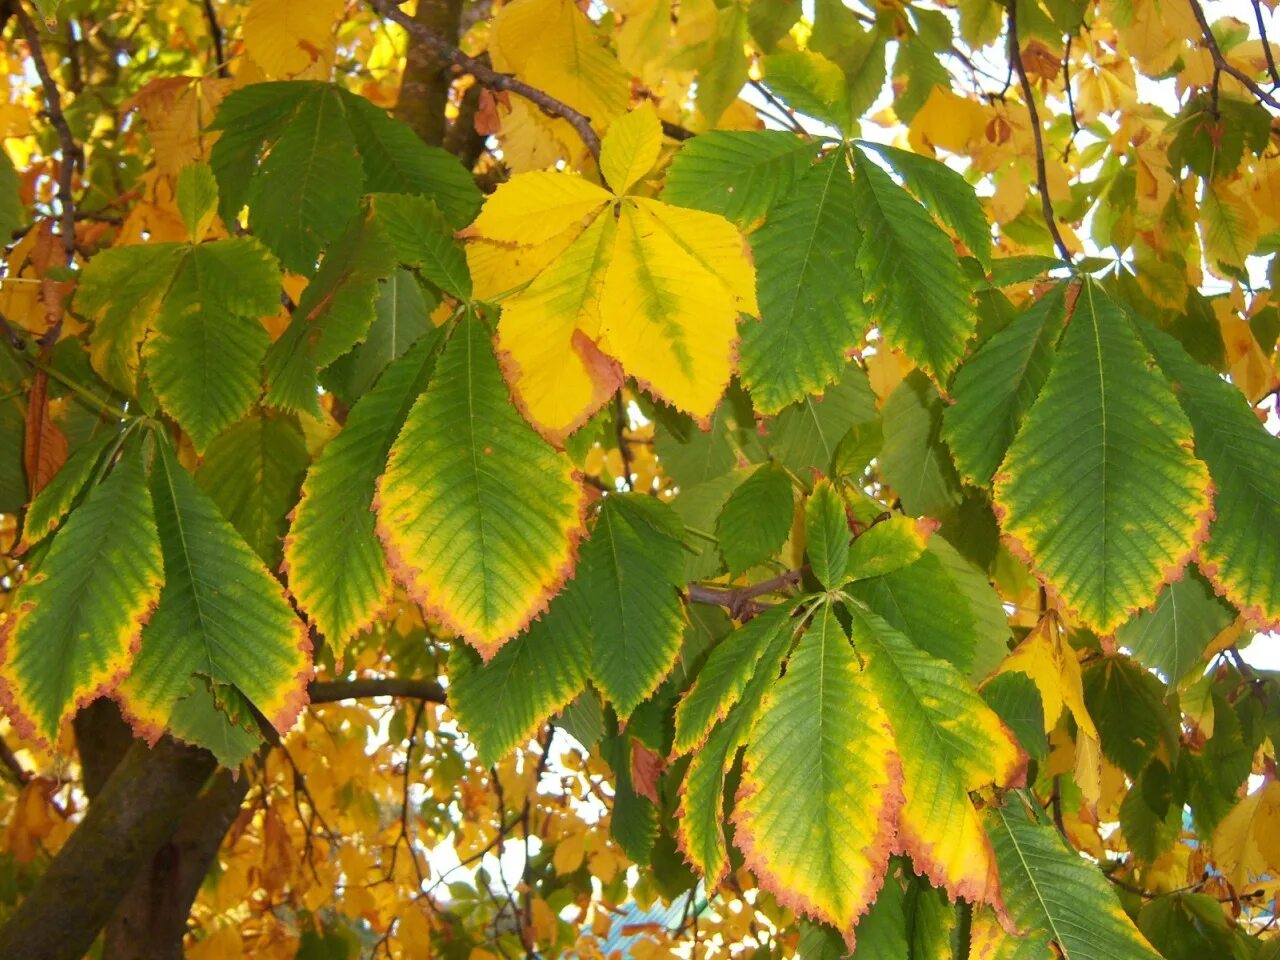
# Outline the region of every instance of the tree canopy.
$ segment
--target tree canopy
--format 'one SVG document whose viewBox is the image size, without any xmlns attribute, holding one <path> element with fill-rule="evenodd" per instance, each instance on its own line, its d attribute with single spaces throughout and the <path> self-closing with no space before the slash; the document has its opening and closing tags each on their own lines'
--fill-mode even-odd
<svg viewBox="0 0 1280 960">
<path fill-rule="evenodd" d="M 3 0 L 0 4 L 0 344 L 0 823 L 0 956 L 75 960 L 606 957 L 1135 960 L 1280 957 L 1280 662 L 1272 648 L 1280 621 L 1280 314 L 1269 295 L 1280 252 L 1280 83 L 1271 0 L 602 0 Z"/>
</svg>

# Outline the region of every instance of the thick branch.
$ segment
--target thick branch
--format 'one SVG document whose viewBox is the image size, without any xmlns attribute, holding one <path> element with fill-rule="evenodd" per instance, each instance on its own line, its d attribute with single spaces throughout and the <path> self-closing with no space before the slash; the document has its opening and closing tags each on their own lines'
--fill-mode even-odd
<svg viewBox="0 0 1280 960">
<path fill-rule="evenodd" d="M 435 146 L 442 146 L 446 133 L 445 111 L 452 79 L 449 60 L 441 56 L 438 48 L 422 41 L 423 31 L 410 32 L 410 42 L 398 97 L 394 112 L 397 118 L 407 123 L 425 143 Z M 413 21 L 431 35 L 452 40 L 458 36 L 462 5 L 460 0 L 419 0 Z"/>
<path fill-rule="evenodd" d="M 802 569 L 788 571 L 780 575 L 758 583 L 735 588 L 721 588 L 692 583 L 686 587 L 686 596 L 690 602 L 711 605 L 724 606 L 733 618 L 740 619 L 747 615 L 755 615 L 767 609 L 768 605 L 755 602 L 757 598 L 796 584 L 802 580 L 804 573 Z"/>
<path fill-rule="evenodd" d="M 68 266 L 75 260 L 75 206 L 72 194 L 74 174 L 77 168 L 84 169 L 84 154 L 73 135 L 63 110 L 60 92 L 49 71 L 37 27 L 25 9 L 22 0 L 17 0 L 12 6 L 30 50 L 34 68 L 40 80 L 45 107 L 44 113 L 57 132 L 62 156 L 60 165 L 58 194 L 61 238 Z"/>
<path fill-rule="evenodd" d="M 531 86 L 511 75 L 498 72 L 479 59 L 467 55 L 419 21 L 402 11 L 393 0 L 370 0 L 371 7 L 382 16 L 403 27 L 413 38 L 416 43 L 431 51 L 440 59 L 473 76 L 478 83 L 490 90 L 513 93 L 531 102 L 549 116 L 566 120 L 578 134 L 594 158 L 599 159 L 600 141 L 588 116 L 537 88 Z"/>
<path fill-rule="evenodd" d="M 1232 76 L 1248 89 L 1259 101 L 1280 110 L 1280 101 L 1276 97 L 1262 89 L 1260 85 L 1246 74 L 1227 61 L 1219 46 L 1203 9 L 1198 0 L 1188 0 L 1194 15 L 1201 29 L 1205 45 L 1211 55 L 1216 71 Z"/>
<path fill-rule="evenodd" d="M 80 960 L 136 880 L 183 821 L 193 801 L 215 770 L 216 762 L 210 753 L 163 738 L 152 750 L 139 740 L 130 747 L 83 820 L 15 913 L 0 929 L 0 955 L 9 960 Z"/>
<path fill-rule="evenodd" d="M 1054 243 L 1063 259 L 1069 263 L 1072 256 L 1060 232 L 1053 210 L 1049 193 L 1043 137 L 1038 110 L 1035 103 L 1033 92 L 1022 58 L 1017 29 L 1017 0 L 1009 0 L 1007 8 L 1009 25 L 1008 37 L 1010 63 L 1017 74 L 1029 114 L 1036 155 L 1037 184 L 1040 195 L 1043 215 Z"/>
</svg>

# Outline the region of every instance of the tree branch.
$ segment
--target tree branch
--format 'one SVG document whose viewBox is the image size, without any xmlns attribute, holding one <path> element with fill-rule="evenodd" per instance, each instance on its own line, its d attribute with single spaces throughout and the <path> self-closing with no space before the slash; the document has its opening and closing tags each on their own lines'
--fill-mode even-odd
<svg viewBox="0 0 1280 960">
<path fill-rule="evenodd" d="M 446 703 L 445 690 L 434 680 L 389 677 L 385 678 L 369 678 L 344 681 L 313 681 L 309 686 L 310 702 L 314 704 L 329 703 L 351 699 L 359 699 L 383 696 L 399 697 L 437 703 Z"/>
<path fill-rule="evenodd" d="M 223 32 L 219 23 L 214 5 L 212 0 L 202 0 L 203 10 L 207 23 L 215 60 L 215 66 L 217 74 L 220 78 L 228 78 L 229 74 L 225 58 Z"/>
<path fill-rule="evenodd" d="M 49 71 L 38 30 L 21 0 L 17 0 L 11 7 L 18 19 L 30 50 L 34 68 L 40 80 L 45 107 L 44 113 L 57 132 L 62 155 L 58 181 L 58 194 L 61 238 L 67 265 L 72 265 L 75 255 L 75 203 L 72 195 L 73 179 L 77 168 L 84 170 L 84 155 L 82 149 L 75 140 L 63 110 L 60 92 Z M 57 336 L 58 323 L 49 332 Z"/>
<path fill-rule="evenodd" d="M 756 602 L 757 598 L 801 582 L 804 574 L 804 569 L 795 569 L 758 583 L 735 588 L 721 588 L 692 583 L 686 587 L 686 596 L 690 602 L 725 607 L 734 619 L 741 619 L 745 616 L 757 614 L 767 609 L 769 605 Z"/>
<path fill-rule="evenodd" d="M 600 140 L 593 128 L 589 117 L 540 89 L 533 87 L 511 75 L 496 71 L 479 59 L 467 55 L 399 8 L 393 0 L 369 0 L 370 6 L 379 14 L 404 28 L 418 43 L 435 53 L 437 57 L 472 75 L 478 83 L 491 90 L 516 94 L 531 102 L 549 116 L 566 120 L 572 126 L 595 159 L 599 160 Z"/>
<path fill-rule="evenodd" d="M 1194 15 L 1201 29 L 1205 45 L 1210 53 L 1217 72 L 1225 73 L 1237 80 L 1243 85 L 1260 101 L 1276 109 L 1280 109 L 1280 100 L 1263 90 L 1260 85 L 1246 74 L 1227 61 L 1219 46 L 1203 9 L 1198 0 L 1188 0 Z M 1270 51 L 1264 38 L 1264 46 L 1270 59 Z"/>
<path fill-rule="evenodd" d="M 1017 0 L 1008 0 L 1007 8 L 1009 28 L 1008 32 L 1009 54 L 1011 66 L 1017 73 L 1030 118 L 1036 155 L 1037 184 L 1041 199 L 1042 212 L 1053 241 L 1063 259 L 1070 264 L 1072 256 L 1060 232 L 1053 210 L 1048 187 L 1046 162 L 1041 124 L 1032 89 L 1022 58 L 1017 29 Z"/>
</svg>

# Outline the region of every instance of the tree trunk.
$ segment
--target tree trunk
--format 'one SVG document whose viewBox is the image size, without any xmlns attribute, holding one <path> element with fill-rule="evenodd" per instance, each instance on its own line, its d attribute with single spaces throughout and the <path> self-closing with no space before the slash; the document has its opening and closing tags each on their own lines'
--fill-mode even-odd
<svg viewBox="0 0 1280 960">
<path fill-rule="evenodd" d="M 427 47 L 410 41 L 402 82 L 394 115 L 405 122 L 428 144 L 438 146 L 443 145 L 446 129 L 445 110 L 452 78 L 450 66 Z M 462 0 L 419 0 L 415 18 L 434 33 L 455 44 L 459 33 Z"/>
<path fill-rule="evenodd" d="M 156 855 L 171 839 L 193 809 L 192 805 L 217 768 L 212 754 L 164 737 L 151 749 L 138 740 L 132 743 L 91 804 L 84 819 L 17 910 L 0 929 L 0 955 L 8 960 L 80 960 L 139 879 L 152 868 Z"/>
</svg>

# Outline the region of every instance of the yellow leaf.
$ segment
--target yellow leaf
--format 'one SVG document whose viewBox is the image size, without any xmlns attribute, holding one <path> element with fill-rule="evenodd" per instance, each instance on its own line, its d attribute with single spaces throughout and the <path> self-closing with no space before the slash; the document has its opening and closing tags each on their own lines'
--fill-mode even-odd
<svg viewBox="0 0 1280 960">
<path fill-rule="evenodd" d="M 1280 866 L 1280 783 L 1272 781 L 1261 788 L 1241 799 L 1218 826 L 1213 836 L 1212 849 L 1216 866 L 1235 887 L 1240 888 L 1252 879 Z"/>
<path fill-rule="evenodd" d="M 531 904 L 532 931 L 535 941 L 539 943 L 553 943 L 556 936 L 558 919 L 545 900 L 540 897 L 534 897 Z"/>
<path fill-rule="evenodd" d="M 1050 732 L 1055 727 L 1064 706 L 1069 710 L 1081 732 L 1095 741 L 1098 737 L 1097 730 L 1084 704 L 1080 665 L 1074 650 L 1066 642 L 1061 629 L 1047 616 L 1002 663 L 998 672 L 1022 672 L 1034 682 L 1040 694 L 1043 706 L 1045 731 Z"/>
<path fill-rule="evenodd" d="M 914 115 L 909 126 L 908 138 L 912 151 L 931 155 L 938 148 L 957 153 L 965 152 L 982 137 L 988 120 L 980 104 L 957 95 L 939 84 L 933 88 L 921 109 Z"/>
<path fill-rule="evenodd" d="M 651 170 L 657 161 L 661 149 L 662 139 L 661 123 L 651 102 L 646 101 L 639 107 L 614 121 L 602 142 L 600 170 L 612 190 L 619 195 L 625 194 Z"/>
<path fill-rule="evenodd" d="M 1254 336 L 1250 325 L 1234 313 L 1223 311 L 1218 315 L 1231 378 L 1251 404 L 1261 399 L 1273 389 L 1277 380 L 1276 371 Z"/>
<path fill-rule="evenodd" d="M 630 78 L 617 60 L 594 36 L 595 27 L 572 0 L 516 0 L 501 9 L 493 24 L 490 52 L 496 68 L 514 73 L 522 79 L 587 115 L 597 127 L 604 127 L 626 109 L 630 95 Z"/>
<path fill-rule="evenodd" d="M 585 835 L 580 829 L 569 834 L 557 843 L 553 857 L 553 865 L 557 875 L 562 875 L 576 871 L 581 865 L 585 856 Z"/>
<path fill-rule="evenodd" d="M 738 312 L 735 295 L 670 233 L 650 211 L 637 205 L 621 209 L 617 241 L 601 301 L 603 350 L 621 363 L 624 369 L 659 397 L 698 418 L 709 418 L 727 385 L 731 370 Z"/>
<path fill-rule="evenodd" d="M 1246 259 L 1257 247 L 1259 236 L 1257 215 L 1248 201 L 1240 196 L 1235 185 L 1219 181 L 1214 181 L 1206 185 L 1201 206 L 1201 227 L 1206 257 L 1211 267 L 1221 265 L 1229 268 L 1243 269 Z"/>
<path fill-rule="evenodd" d="M 505 375 L 521 412 L 549 439 L 558 443 L 590 417 L 622 383 L 621 370 L 594 344 L 600 330 L 599 299 L 616 233 L 612 217 L 598 217 L 557 260 L 503 308 L 498 328 L 498 346 Z"/>
<path fill-rule="evenodd" d="M 432 955 L 430 941 L 431 929 L 425 914 L 414 906 L 401 911 L 395 937 L 400 943 L 402 960 L 428 960 Z"/>
<path fill-rule="evenodd" d="M 585 227 L 587 218 L 597 214 L 612 197 L 609 192 L 578 176 L 551 172 L 530 172 L 515 176 L 488 198 L 474 222 L 461 234 L 465 237 L 480 237 L 491 241 L 522 246 L 534 246 L 550 240 L 574 226 Z"/>
<path fill-rule="evenodd" d="M 268 77 L 279 79 L 296 77 L 318 63 L 328 64 L 336 42 L 335 23 L 345 5 L 344 0 L 253 0 L 245 17 L 242 31 L 247 51 Z"/>
</svg>

